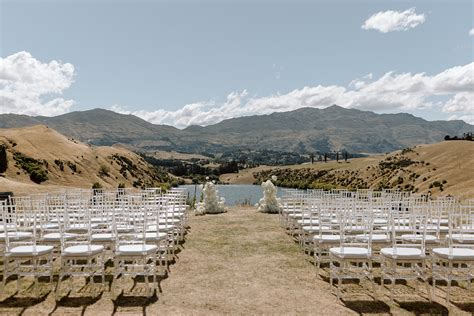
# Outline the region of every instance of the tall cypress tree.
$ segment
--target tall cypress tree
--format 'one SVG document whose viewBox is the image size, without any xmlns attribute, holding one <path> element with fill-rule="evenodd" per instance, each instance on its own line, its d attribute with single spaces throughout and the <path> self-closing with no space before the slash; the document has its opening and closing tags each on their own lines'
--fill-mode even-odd
<svg viewBox="0 0 474 316">
<path fill-rule="evenodd" d="M 4 173 L 7 170 L 8 164 L 7 154 L 6 147 L 5 145 L 1 145 L 0 148 L 0 173 Z"/>
</svg>

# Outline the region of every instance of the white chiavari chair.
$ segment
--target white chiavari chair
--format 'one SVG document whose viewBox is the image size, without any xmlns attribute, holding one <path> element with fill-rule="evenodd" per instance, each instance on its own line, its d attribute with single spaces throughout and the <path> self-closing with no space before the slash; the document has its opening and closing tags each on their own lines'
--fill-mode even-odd
<svg viewBox="0 0 474 316">
<path fill-rule="evenodd" d="M 11 199 L 14 204 L 17 200 L 20 204 L 18 208 L 14 207 L 14 213 L 9 213 L 10 209 L 5 206 L 5 202 L 0 202 L 0 210 L 2 219 L 3 229 L 6 233 L 4 236 L 5 245 L 3 278 L 0 290 L 1 295 L 3 295 L 3 291 L 8 278 L 13 275 L 17 275 L 17 292 L 19 289 L 21 277 L 34 276 L 34 285 L 36 285 L 39 277 L 44 276 L 48 277 L 51 284 L 53 273 L 53 246 L 47 245 L 39 244 L 37 238 L 39 234 L 37 230 L 38 224 L 38 216 L 37 212 L 45 212 L 37 206 L 42 204 L 36 204 L 28 198 L 22 198 L 20 199 Z M 14 232 L 19 232 L 18 227 L 14 228 L 11 224 L 16 225 L 20 222 L 23 229 L 31 229 L 32 237 L 27 239 L 21 238 L 16 238 L 16 236 L 10 234 L 12 227 Z M 12 220 L 12 217 L 18 217 L 20 211 L 22 214 L 20 215 L 21 221 Z"/>
<path fill-rule="evenodd" d="M 60 259 L 60 269 L 56 293 L 56 299 L 60 299 L 60 294 L 61 284 L 64 277 L 69 276 L 69 289 L 72 290 L 73 276 L 82 276 L 88 278 L 93 281 L 95 276 L 101 277 L 101 284 L 104 288 L 104 275 L 105 271 L 104 264 L 104 246 L 93 244 L 91 239 L 93 224 L 91 222 L 91 199 L 87 196 L 77 196 L 67 198 L 65 212 L 62 216 L 63 219 L 58 221 L 60 224 L 61 246 Z M 67 238 L 72 231 L 75 235 L 75 238 Z"/>
<path fill-rule="evenodd" d="M 357 279 L 361 280 L 367 278 L 372 283 L 372 292 L 375 292 L 372 268 L 372 261 L 371 240 L 373 225 L 373 214 L 363 202 L 360 208 L 355 200 L 353 203 L 345 203 L 345 209 L 340 212 L 338 219 L 340 230 L 340 243 L 338 247 L 329 248 L 330 256 L 330 281 L 332 286 L 334 279 L 338 279 L 337 294 L 338 299 L 341 299 L 342 288 L 342 279 Z M 354 238 L 354 233 L 358 233 L 365 230 L 368 238 L 362 241 Z M 352 204 L 350 209 L 347 207 Z"/>
<path fill-rule="evenodd" d="M 123 232 L 115 231 L 116 240 L 114 268 L 114 276 L 112 284 L 112 297 L 116 297 L 118 294 L 116 290 L 118 276 L 130 276 L 135 277 L 140 275 L 144 277 L 147 288 L 147 292 L 149 296 L 153 295 L 156 284 L 156 255 L 158 248 L 155 244 L 147 242 L 146 234 L 147 228 L 150 224 L 149 217 L 152 212 L 149 208 L 147 203 L 144 203 L 144 198 L 141 193 L 136 195 L 129 195 L 123 200 L 122 207 L 122 211 L 132 215 L 132 219 L 134 227 L 134 231 L 130 232 Z M 122 224 L 116 221 L 114 215 L 113 227 Z M 150 289 L 149 282 L 151 276 L 153 285 Z M 137 238 L 137 234 L 141 234 L 141 238 Z"/>
<path fill-rule="evenodd" d="M 414 280 L 417 290 L 418 286 L 417 280 L 421 279 L 427 287 L 428 296 L 431 301 L 431 293 L 427 279 L 426 254 L 425 245 L 427 216 L 425 212 L 420 212 L 417 208 L 413 209 L 410 215 L 408 225 L 404 228 L 404 232 L 416 236 L 420 236 L 415 239 L 403 239 L 397 232 L 398 223 L 394 221 L 399 218 L 397 213 L 400 212 L 404 213 L 406 210 L 398 208 L 398 203 L 392 209 L 392 214 L 390 222 L 392 227 L 392 238 L 393 242 L 392 247 L 383 248 L 380 250 L 381 256 L 381 273 L 382 285 L 386 279 L 391 281 L 390 292 L 390 299 L 394 300 L 394 288 L 396 280 Z"/>
<path fill-rule="evenodd" d="M 450 293 L 452 281 L 466 281 L 469 289 L 474 279 L 474 245 L 469 243 L 458 243 L 459 240 L 464 241 L 463 235 L 467 230 L 467 235 L 470 231 L 465 229 L 474 226 L 474 217 L 471 213 L 473 210 L 466 209 L 460 206 L 449 213 L 449 226 L 448 247 L 436 248 L 432 249 L 432 284 L 434 289 L 436 285 L 436 280 L 444 280 L 447 282 L 446 297 L 446 301 L 450 302 Z"/>
</svg>

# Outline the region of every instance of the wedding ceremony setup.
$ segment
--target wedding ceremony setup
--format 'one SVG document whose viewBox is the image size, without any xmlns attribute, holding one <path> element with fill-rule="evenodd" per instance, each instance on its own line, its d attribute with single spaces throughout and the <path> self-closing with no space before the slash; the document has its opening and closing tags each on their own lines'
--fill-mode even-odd
<svg viewBox="0 0 474 316">
<path fill-rule="evenodd" d="M 67 288 L 72 289 L 72 276 L 79 276 L 90 278 L 98 277 L 105 290 L 105 278 L 108 273 L 112 279 L 109 290 L 114 294 L 118 276 L 142 276 L 147 286 L 146 296 L 152 295 L 157 288 L 156 277 L 165 275 L 169 270 L 169 263 L 177 259 L 176 253 L 179 243 L 184 241 L 187 222 L 186 192 L 175 188 L 163 194 L 159 188 L 150 188 L 142 191 L 116 190 L 71 190 L 26 196 L 12 197 L 0 204 L 1 212 L 2 272 L 3 276 L 0 291 L 1 295 L 10 276 L 15 276 L 17 291 L 24 277 L 32 277 L 37 284 L 39 277 L 46 277 L 51 284 L 54 277 L 58 276 L 54 290 L 59 300 L 64 279 L 69 279 Z M 108 261 L 113 262 L 113 270 L 108 272 L 105 265 Z"/>
<path fill-rule="evenodd" d="M 437 289 L 442 288 L 446 302 L 450 301 L 451 286 L 456 282 L 456 286 L 470 290 L 474 275 L 474 201 L 470 200 L 461 202 L 452 197 L 431 198 L 427 196 L 398 191 L 346 190 L 309 190 L 283 189 L 281 198 L 277 197 L 276 186 L 269 180 L 262 184 L 262 197 L 255 210 L 266 213 L 277 213 L 281 225 L 314 264 L 316 277 L 328 276 L 331 287 L 338 299 L 343 299 L 344 280 L 367 280 L 370 291 L 376 300 L 378 287 L 387 287 L 392 301 L 397 297 L 393 289 L 397 280 L 413 281 L 420 295 L 432 302 Z M 12 197 L 1 203 L 2 281 L 0 289 L 2 295 L 12 276 L 16 277 L 17 292 L 23 278 L 33 278 L 32 288 L 45 277 L 58 301 L 67 290 L 74 290 L 73 277 L 84 277 L 110 291 L 112 299 L 121 293 L 120 280 L 128 276 L 135 278 L 140 275 L 146 285 L 145 296 L 151 296 L 158 287 L 157 278 L 167 276 L 172 262 L 176 261 L 178 246 L 184 241 L 189 220 L 186 190 L 176 188 L 165 193 L 155 187 L 139 191 L 125 189 L 111 190 L 70 190 L 25 196 Z M 196 206 L 196 215 L 221 213 L 226 211 L 224 198 L 219 197 L 215 183 L 207 182 L 203 189 L 203 201 Z"/>
<path fill-rule="evenodd" d="M 0 315 L 30 316 L 241 315 L 295 315 L 474 316 L 474 0 L 400 0 L 396 1 L 356 0 L 237 0 L 227 1 L 205 0 L 0 0 Z"/>
<path fill-rule="evenodd" d="M 336 283 L 337 298 L 341 298 L 344 279 L 367 279 L 370 283 L 370 289 L 375 299 L 379 290 L 375 288 L 387 284 L 390 291 L 390 299 L 394 299 L 394 290 L 395 282 L 401 280 L 413 280 L 417 289 L 419 283 L 424 285 L 425 291 L 420 290 L 420 294 L 432 301 L 434 291 L 439 281 L 447 282 L 444 288 L 446 302 L 450 301 L 450 289 L 453 282 L 457 282 L 458 286 L 471 290 L 474 277 L 474 200 L 460 202 L 452 197 L 444 197 L 432 198 L 407 192 L 360 190 L 353 192 L 342 190 L 325 191 L 319 190 L 285 190 L 283 207 L 280 213 L 280 222 L 290 236 L 297 240 L 303 252 L 313 257 L 316 273 L 318 277 L 324 263 L 327 270 L 331 285 Z"/>
</svg>

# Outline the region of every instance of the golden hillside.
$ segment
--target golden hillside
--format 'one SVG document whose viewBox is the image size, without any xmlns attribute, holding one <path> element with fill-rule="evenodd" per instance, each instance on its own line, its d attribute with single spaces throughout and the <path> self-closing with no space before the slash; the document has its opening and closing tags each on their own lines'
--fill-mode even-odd
<svg viewBox="0 0 474 316">
<path fill-rule="evenodd" d="M 308 164 L 280 167 L 267 167 L 263 166 L 253 169 L 244 170 L 237 174 L 227 174 L 221 176 L 221 181 L 232 183 L 253 183 L 268 179 L 273 174 L 278 176 L 278 185 L 305 188 L 370 188 L 374 189 L 389 188 L 396 188 L 424 193 L 430 192 L 434 195 L 453 195 L 462 199 L 469 198 L 474 198 L 474 141 L 447 141 L 434 144 L 417 146 L 385 155 L 379 155 L 363 158 L 351 159 L 347 162 L 318 162 L 312 165 Z"/>
<path fill-rule="evenodd" d="M 6 146 L 8 167 L 3 177 L 0 177 L 0 191 L 12 191 L 16 193 L 28 192 L 63 186 L 91 188 L 93 183 L 99 182 L 103 187 L 116 187 L 121 183 L 128 187 L 145 185 L 150 186 L 170 181 L 168 175 L 153 168 L 138 155 L 124 148 L 118 146 L 108 147 L 96 147 L 85 144 L 73 139 L 69 139 L 56 131 L 43 125 L 38 125 L 32 127 L 13 129 L 0 129 L 0 144 Z M 47 180 L 43 181 L 46 174 Z"/>
</svg>

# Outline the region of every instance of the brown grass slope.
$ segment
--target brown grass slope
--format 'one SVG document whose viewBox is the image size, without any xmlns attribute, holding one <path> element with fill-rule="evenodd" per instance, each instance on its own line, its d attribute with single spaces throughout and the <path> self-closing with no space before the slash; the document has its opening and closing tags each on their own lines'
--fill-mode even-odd
<svg viewBox="0 0 474 316">
<path fill-rule="evenodd" d="M 352 189 L 363 188 L 379 189 L 384 188 L 396 188 L 424 193 L 430 192 L 434 195 L 453 195 L 462 199 L 469 198 L 474 198 L 474 142 L 464 141 L 449 141 L 433 144 L 416 146 L 402 151 L 398 151 L 385 155 L 377 155 L 364 158 L 350 159 L 349 163 L 332 161 L 327 163 L 306 164 L 283 167 L 261 167 L 241 171 L 239 174 L 228 174 L 220 176 L 222 181 L 230 183 L 253 183 L 265 180 L 274 174 L 278 176 L 278 184 L 298 187 L 306 185 L 313 188 L 348 188 Z"/>
<path fill-rule="evenodd" d="M 138 155 L 124 148 L 118 146 L 110 147 L 93 147 L 62 135 L 53 129 L 43 125 L 37 125 L 32 127 L 9 129 L 0 129 L 0 143 L 7 146 L 8 167 L 4 177 L 0 177 L 0 191 L 12 191 L 17 193 L 46 190 L 61 186 L 66 186 L 90 188 L 94 182 L 98 182 L 104 187 L 116 187 L 122 182 L 127 188 L 136 185 L 156 185 L 169 180 L 168 175 L 153 168 Z M 40 167 L 47 172 L 48 180 L 39 184 L 34 183 L 26 170 L 20 166 L 14 156 L 16 152 L 40 162 Z"/>
</svg>

